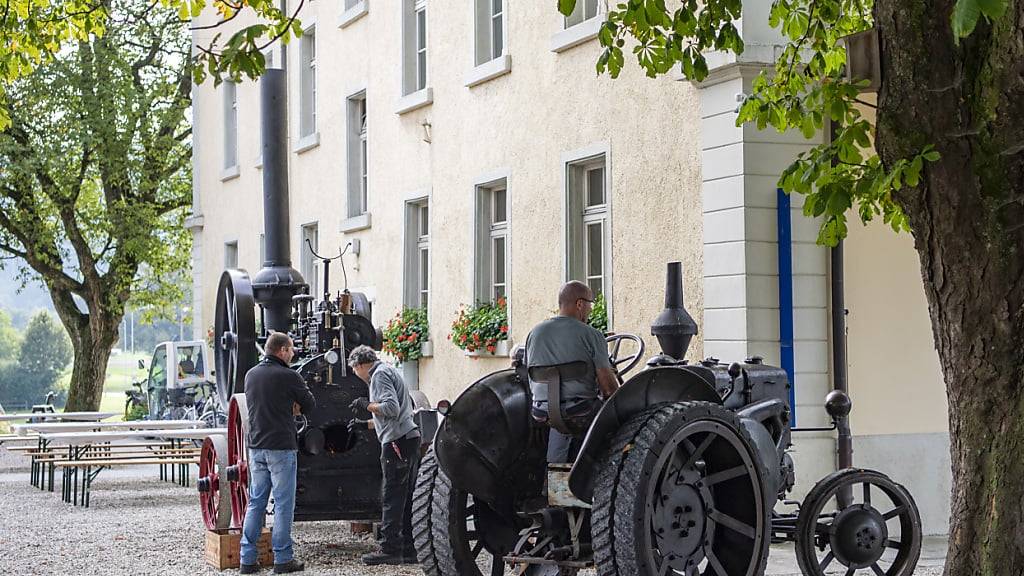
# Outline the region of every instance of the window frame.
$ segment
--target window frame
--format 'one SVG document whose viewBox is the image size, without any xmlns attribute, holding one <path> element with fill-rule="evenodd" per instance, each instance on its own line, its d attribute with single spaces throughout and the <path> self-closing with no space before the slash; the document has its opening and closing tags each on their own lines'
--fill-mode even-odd
<svg viewBox="0 0 1024 576">
<path fill-rule="evenodd" d="M 511 212 L 509 200 L 509 179 L 507 170 L 478 178 L 473 190 L 475 211 L 474 223 L 473 294 L 475 302 L 495 301 L 499 296 L 497 289 L 499 285 L 503 288 L 501 295 L 509 301 L 511 285 Z M 496 243 L 500 240 L 503 245 L 503 282 L 498 282 L 496 260 Z M 504 220 L 499 221 L 495 218 L 497 192 L 504 193 Z"/>
<path fill-rule="evenodd" d="M 563 222 L 565 227 L 563 256 L 564 260 L 563 277 L 565 281 L 578 280 L 591 285 L 593 280 L 600 277 L 601 289 L 605 296 L 610 330 L 613 316 L 614 270 L 612 255 L 613 219 L 610 150 L 606 143 L 601 143 L 563 155 Z M 590 242 L 589 227 L 597 224 L 601 225 L 601 271 L 599 275 L 591 274 Z M 589 206 L 590 180 L 589 171 L 602 167 L 603 203 Z"/>
<path fill-rule="evenodd" d="M 299 103 L 299 120 L 298 124 L 300 141 L 313 137 L 317 132 L 317 101 L 316 26 L 314 23 L 303 31 L 303 35 L 300 39 L 299 54 L 299 63 L 300 77 L 299 88 L 300 92 Z"/>
<path fill-rule="evenodd" d="M 602 14 L 601 0 L 578 0 L 574 9 L 570 16 L 563 16 L 563 31 L 598 17 Z M 592 6 L 593 8 L 593 13 L 589 18 L 586 14 Z M 576 19 L 578 12 L 582 12 L 577 21 Z"/>
<path fill-rule="evenodd" d="M 403 251 L 404 255 L 403 291 L 403 304 L 407 307 L 424 307 L 429 305 L 432 270 L 430 243 L 430 230 L 433 225 L 430 221 L 430 194 L 417 193 L 407 198 L 404 203 Z M 423 217 L 426 217 L 426 229 L 423 228 Z"/>
<path fill-rule="evenodd" d="M 227 79 L 223 84 L 224 88 L 222 107 L 224 118 L 223 162 L 222 169 L 227 170 L 238 167 L 238 108 L 237 83 Z"/>
<path fill-rule="evenodd" d="M 319 286 L 319 279 L 318 259 L 313 255 L 312 251 L 319 252 L 319 222 L 315 221 L 300 225 L 300 244 L 299 249 L 300 273 L 309 286 L 310 294 L 315 296 L 323 292 L 322 287 Z M 311 252 L 305 241 L 310 237 L 308 233 L 311 229 L 314 232 Z"/>
<path fill-rule="evenodd" d="M 225 269 L 238 269 L 238 240 L 229 240 L 224 242 L 223 263 Z M 232 261 L 234 261 L 232 266 Z"/>
<path fill-rule="evenodd" d="M 346 218 L 356 218 L 369 213 L 369 167 L 368 140 L 368 103 L 365 88 L 346 97 L 346 116 L 347 120 L 346 137 L 347 152 L 346 173 L 347 201 Z"/>
<path fill-rule="evenodd" d="M 498 59 L 507 54 L 507 0 L 473 0 L 472 9 L 473 31 L 473 66 L 478 67 Z M 496 32 L 500 33 L 500 44 L 496 43 Z M 496 5 L 501 8 L 498 12 L 493 11 Z"/>
</svg>

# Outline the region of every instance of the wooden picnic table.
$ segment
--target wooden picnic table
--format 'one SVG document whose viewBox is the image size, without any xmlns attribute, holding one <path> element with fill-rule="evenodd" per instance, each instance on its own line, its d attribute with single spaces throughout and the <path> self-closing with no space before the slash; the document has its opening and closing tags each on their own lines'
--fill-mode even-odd
<svg viewBox="0 0 1024 576">
<path fill-rule="evenodd" d="M 140 430 L 163 429 L 196 428 L 202 426 L 205 422 L 196 420 L 131 420 L 133 421 L 110 422 L 65 422 L 55 423 L 51 422 L 41 423 L 17 424 L 10 426 L 17 434 L 24 435 L 31 431 L 42 434 L 51 433 L 120 430 Z"/>
<path fill-rule="evenodd" d="M 181 448 L 185 440 L 200 439 L 210 435 L 227 435 L 227 428 L 180 428 L 133 430 L 114 430 L 40 433 L 39 454 L 46 454 L 49 445 L 58 444 L 67 449 L 67 459 L 39 461 L 39 456 L 33 454 L 33 485 L 38 479 L 40 489 L 45 489 L 47 475 L 42 468 L 49 467 L 49 490 L 53 491 L 55 468 L 63 469 L 62 480 L 62 500 L 89 507 L 91 483 L 103 469 L 116 465 L 159 464 L 161 480 L 169 479 L 185 486 L 189 485 L 189 465 L 199 462 L 197 456 L 183 458 L 163 455 L 154 459 L 113 459 L 106 461 L 84 458 L 95 445 L 116 447 L 109 442 L 120 440 L 162 439 L 172 449 Z"/>
<path fill-rule="evenodd" d="M 34 413 L 0 414 L 0 422 L 34 419 L 51 420 L 82 421 L 91 421 L 96 422 L 116 415 L 119 412 L 40 412 Z"/>
</svg>

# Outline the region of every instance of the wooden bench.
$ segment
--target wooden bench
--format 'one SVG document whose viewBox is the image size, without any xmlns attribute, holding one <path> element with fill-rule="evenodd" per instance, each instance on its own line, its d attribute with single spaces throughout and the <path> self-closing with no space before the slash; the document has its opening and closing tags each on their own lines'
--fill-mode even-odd
<svg viewBox="0 0 1024 576">
<path fill-rule="evenodd" d="M 62 500 L 76 505 L 80 504 L 84 507 L 89 507 L 91 498 L 91 485 L 100 472 L 104 469 L 117 466 L 161 465 L 161 476 L 165 466 L 177 467 L 181 470 L 178 483 L 183 486 L 188 486 L 188 467 L 199 462 L 198 455 L 166 456 L 131 458 L 91 458 L 80 460 L 67 460 L 55 461 L 50 464 L 54 467 L 62 469 Z M 77 477 L 81 470 L 81 482 Z"/>
<path fill-rule="evenodd" d="M 30 478 L 31 484 L 45 490 L 53 491 L 55 470 L 53 464 L 58 461 L 72 460 L 138 453 L 149 456 L 176 451 L 186 454 L 198 453 L 199 449 L 191 447 L 185 448 L 175 448 L 173 442 L 167 441 L 156 442 L 122 443 L 117 444 L 103 443 L 85 446 L 75 452 L 72 445 L 48 445 L 44 447 L 39 443 L 35 446 L 20 447 L 18 451 L 32 458 Z M 161 480 L 168 476 L 166 467 L 161 466 Z M 147 449 L 144 453 L 141 449 Z"/>
</svg>

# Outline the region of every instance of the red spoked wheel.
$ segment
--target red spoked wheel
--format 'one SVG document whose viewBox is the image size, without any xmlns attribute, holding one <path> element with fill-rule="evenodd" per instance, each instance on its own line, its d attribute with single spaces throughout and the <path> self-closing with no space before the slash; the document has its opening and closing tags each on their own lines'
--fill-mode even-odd
<svg viewBox="0 0 1024 576">
<path fill-rule="evenodd" d="M 247 507 L 249 496 L 249 471 L 248 462 L 247 439 L 249 428 L 246 399 L 244 394 L 234 394 L 230 400 L 228 413 L 227 463 L 226 474 L 229 485 L 231 506 L 231 526 L 238 528 L 242 527 Z"/>
<path fill-rule="evenodd" d="M 230 527 L 232 519 L 231 500 L 228 483 L 223 476 L 227 467 L 228 457 L 227 440 L 224 435 L 207 436 L 203 441 L 199 464 L 199 476 L 197 483 L 201 509 L 205 526 L 210 530 L 225 529 Z"/>
</svg>

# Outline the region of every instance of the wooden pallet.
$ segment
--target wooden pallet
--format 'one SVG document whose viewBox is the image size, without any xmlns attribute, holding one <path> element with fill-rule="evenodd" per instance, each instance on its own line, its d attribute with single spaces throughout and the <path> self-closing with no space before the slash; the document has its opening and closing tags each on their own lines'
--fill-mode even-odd
<svg viewBox="0 0 1024 576">
<path fill-rule="evenodd" d="M 207 530 L 205 538 L 205 547 L 204 558 L 206 563 L 217 570 L 236 569 L 240 567 L 240 551 L 241 529 L 224 529 L 222 530 Z M 258 558 L 260 565 L 265 566 L 273 565 L 273 554 L 271 546 L 271 529 L 264 527 L 258 546 Z"/>
</svg>

